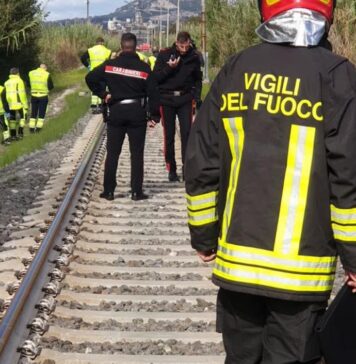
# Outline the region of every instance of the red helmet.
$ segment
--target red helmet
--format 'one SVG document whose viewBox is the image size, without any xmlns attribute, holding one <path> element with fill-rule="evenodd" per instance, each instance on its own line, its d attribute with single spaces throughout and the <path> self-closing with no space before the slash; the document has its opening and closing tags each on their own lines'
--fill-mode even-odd
<svg viewBox="0 0 356 364">
<path fill-rule="evenodd" d="M 336 0 L 259 0 L 259 6 L 262 18 L 262 21 L 266 21 L 275 16 L 285 11 L 292 9 L 299 8 L 303 8 L 316 11 L 325 16 L 331 25 L 333 18 L 333 13 L 336 2 Z"/>
</svg>

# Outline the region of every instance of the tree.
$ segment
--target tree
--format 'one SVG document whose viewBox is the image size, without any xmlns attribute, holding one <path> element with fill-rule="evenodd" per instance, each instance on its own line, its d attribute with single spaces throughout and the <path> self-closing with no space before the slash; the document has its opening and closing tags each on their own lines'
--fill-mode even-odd
<svg viewBox="0 0 356 364">
<path fill-rule="evenodd" d="M 37 57 L 38 51 L 39 26 L 41 22 L 42 13 L 38 0 L 18 0 L 14 1 L 4 0 L 0 0 L 0 82 L 7 78 L 9 68 L 14 67 L 19 67 L 23 74 L 38 63 Z"/>
<path fill-rule="evenodd" d="M 258 42 L 258 38 L 254 32 L 259 23 L 260 17 L 255 0 L 232 1 L 226 0 L 207 0 L 207 20 L 209 57 L 213 66 L 220 67 L 225 63 L 228 57 L 237 52 Z"/>
</svg>

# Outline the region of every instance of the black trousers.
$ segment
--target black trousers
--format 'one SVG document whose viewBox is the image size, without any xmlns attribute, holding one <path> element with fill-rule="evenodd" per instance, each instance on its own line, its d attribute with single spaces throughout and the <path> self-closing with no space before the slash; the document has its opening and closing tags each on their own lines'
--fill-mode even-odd
<svg viewBox="0 0 356 364">
<path fill-rule="evenodd" d="M 229 291 L 220 288 L 218 295 L 217 312 L 217 330 L 222 332 L 226 356 L 225 364 L 319 364 L 321 359 L 320 349 L 314 329 L 316 323 L 325 310 L 327 302 L 303 302 L 289 301 Z"/>
<path fill-rule="evenodd" d="M 105 163 L 104 178 L 104 192 L 114 192 L 117 185 L 116 180 L 116 175 L 119 157 L 122 149 L 122 147 L 126 134 L 128 135 L 131 160 L 131 189 L 132 193 L 141 193 L 142 191 L 144 168 L 144 149 L 147 125 L 146 122 L 132 125 L 131 123 L 127 122 L 117 126 L 107 124 L 107 154 Z"/>
<path fill-rule="evenodd" d="M 31 118 L 38 119 L 36 118 L 42 119 L 46 118 L 45 117 L 48 103 L 48 96 L 42 97 L 36 97 L 32 96 L 31 99 Z"/>
<path fill-rule="evenodd" d="M 188 102 L 178 106 L 173 106 L 161 105 L 161 113 L 162 123 L 164 131 L 164 151 L 167 168 L 170 172 L 176 172 L 175 146 L 176 116 L 178 116 L 179 124 L 180 128 L 181 144 L 181 152 L 182 164 L 184 164 L 185 157 L 185 153 L 189 135 L 192 123 L 192 101 Z"/>
<path fill-rule="evenodd" d="M 0 115 L 0 130 L 3 131 L 7 131 L 8 129 L 8 128 L 5 122 L 5 117 L 4 115 Z"/>
</svg>

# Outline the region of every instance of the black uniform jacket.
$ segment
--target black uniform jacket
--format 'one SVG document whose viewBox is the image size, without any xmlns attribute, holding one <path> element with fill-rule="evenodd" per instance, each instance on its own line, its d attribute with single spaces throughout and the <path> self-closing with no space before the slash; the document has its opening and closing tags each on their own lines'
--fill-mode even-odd
<svg viewBox="0 0 356 364">
<path fill-rule="evenodd" d="M 146 108 L 137 104 L 119 104 L 118 101 L 130 99 L 143 99 L 148 97 L 148 110 L 154 120 L 159 121 L 159 93 L 157 83 L 152 73 L 148 64 L 140 60 L 137 54 L 133 52 L 123 52 L 116 58 L 105 62 L 87 74 L 86 81 L 89 88 L 94 94 L 103 99 L 104 99 L 109 92 L 112 96 L 109 102 L 110 112 L 109 124 L 119 124 L 123 121 L 128 121 L 134 123 L 141 123 L 146 121 Z"/>
<path fill-rule="evenodd" d="M 354 66 L 345 59 L 321 47 L 307 48 L 264 43 L 241 52 L 230 59 L 217 76 L 192 128 L 186 154 L 185 173 L 189 220 L 192 246 L 201 252 L 217 248 L 217 257 L 212 277 L 216 285 L 232 290 L 278 298 L 306 301 L 325 300 L 329 296 L 335 275 L 337 252 L 345 269 L 356 273 L 356 74 Z"/>
<path fill-rule="evenodd" d="M 202 81 L 202 75 L 199 56 L 193 48 L 190 48 L 188 52 L 184 55 L 180 55 L 174 43 L 172 47 L 161 50 L 158 55 L 154 69 L 154 73 L 158 82 L 161 95 L 161 103 L 170 105 L 173 99 L 177 104 L 191 101 L 194 97 L 195 101 L 199 101 L 201 97 Z M 180 62 L 176 68 L 171 68 L 167 63 L 171 57 L 180 58 Z M 180 91 L 185 94 L 181 96 L 173 96 L 169 94 L 173 91 Z"/>
</svg>

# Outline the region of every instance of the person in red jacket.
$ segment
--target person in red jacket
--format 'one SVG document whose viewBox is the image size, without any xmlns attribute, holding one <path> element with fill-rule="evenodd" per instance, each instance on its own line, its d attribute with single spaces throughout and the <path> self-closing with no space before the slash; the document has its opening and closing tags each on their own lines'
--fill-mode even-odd
<svg viewBox="0 0 356 364">
<path fill-rule="evenodd" d="M 192 127 L 186 154 L 185 167 L 187 202 L 192 246 L 204 262 L 214 261 L 213 282 L 219 287 L 217 313 L 217 329 L 222 332 L 227 364 L 320 364 L 321 354 L 314 327 L 327 306 L 335 276 L 338 254 L 346 274 L 347 284 L 356 292 L 356 70 L 347 59 L 334 54 L 325 47 L 325 38 L 333 21 L 334 4 L 333 0 L 260 0 L 259 4 L 263 22 L 256 32 L 264 42 L 244 50 L 230 58 L 216 78 Z"/>
</svg>

